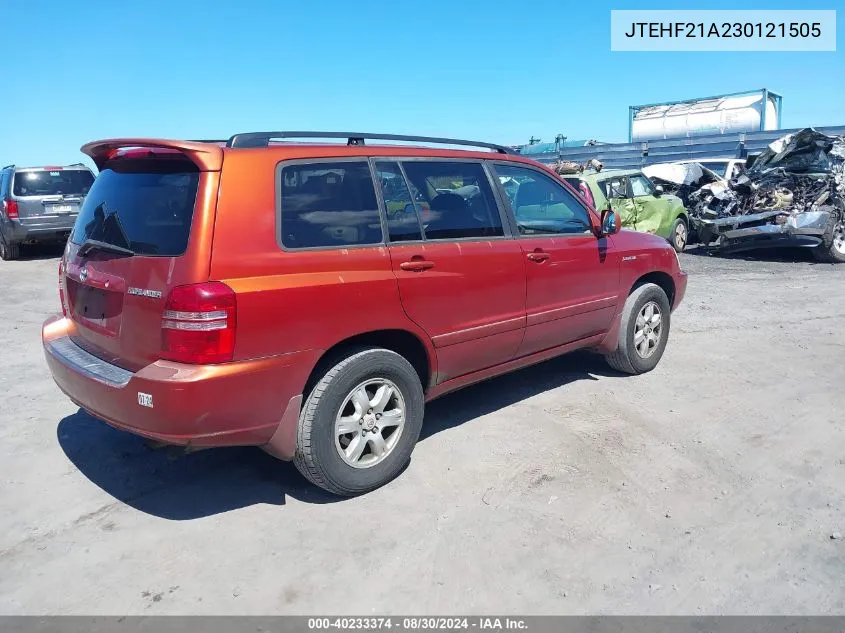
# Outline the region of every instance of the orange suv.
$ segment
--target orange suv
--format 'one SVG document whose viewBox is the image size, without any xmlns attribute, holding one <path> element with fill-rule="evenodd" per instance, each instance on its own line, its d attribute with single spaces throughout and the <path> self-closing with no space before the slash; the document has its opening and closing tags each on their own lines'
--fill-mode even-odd
<svg viewBox="0 0 845 633">
<path fill-rule="evenodd" d="M 610 209 L 599 214 L 549 169 L 500 146 L 452 139 L 339 133 L 277 132 L 239 134 L 226 141 L 178 141 L 129 138 L 93 142 L 81 148 L 101 170 L 83 205 L 58 269 L 62 313 L 44 323 L 42 335 L 46 358 L 56 383 L 77 405 L 111 425 L 159 442 L 193 447 L 256 445 L 294 464 L 314 484 L 339 495 L 361 494 L 392 480 L 408 462 L 423 423 L 424 403 L 461 387 L 580 348 L 597 349 L 619 371 L 635 374 L 654 369 L 667 345 L 671 313 L 685 294 L 686 278 L 671 247 L 660 237 L 619 230 L 619 218 Z M 367 139 L 409 142 L 430 146 L 364 144 Z M 438 144 L 476 146 L 475 151 L 429 147 Z"/>
</svg>

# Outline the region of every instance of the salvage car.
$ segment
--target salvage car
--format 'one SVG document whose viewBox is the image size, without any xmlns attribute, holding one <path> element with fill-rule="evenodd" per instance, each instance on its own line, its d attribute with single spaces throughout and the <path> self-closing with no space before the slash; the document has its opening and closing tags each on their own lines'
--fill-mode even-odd
<svg viewBox="0 0 845 633">
<path fill-rule="evenodd" d="M 578 174 L 563 174 L 559 176 L 578 190 L 597 209 L 611 208 L 620 214 L 623 227 L 642 232 L 651 233 L 667 239 L 677 252 L 682 252 L 689 242 L 689 220 L 682 200 L 677 196 L 664 192 L 662 187 L 654 185 L 650 179 L 640 170 L 609 170 L 597 172 L 585 172 Z"/>
<path fill-rule="evenodd" d="M 86 195 L 94 181 L 94 174 L 82 163 L 68 166 L 25 167 L 7 166 L 0 171 L 0 260 L 12 260 L 20 257 L 20 245 L 49 242 L 64 242 L 70 233 Z"/>
<path fill-rule="evenodd" d="M 672 314 L 683 298 L 688 280 L 673 249 L 657 236 L 620 230 L 619 214 L 610 208 L 598 214 L 548 168 L 499 145 L 413 136 L 346 134 L 334 132 L 261 132 L 235 135 L 225 142 L 200 142 L 130 138 L 95 141 L 82 147 L 100 170 L 72 232 L 58 270 L 61 313 L 42 325 L 43 348 L 54 381 L 71 400 L 101 421 L 157 442 L 193 448 L 256 444 L 279 458 L 291 460 L 312 483 L 340 496 L 362 494 L 395 478 L 408 463 L 423 424 L 424 403 L 453 390 L 578 349 L 595 349 L 620 373 L 639 374 L 652 370 L 661 359 L 669 337 Z M 409 204 L 416 212 L 388 215 L 386 197 Z M 414 142 L 428 147 L 367 144 L 364 139 Z M 326 144 L 273 141 L 294 138 L 335 140 Z M 475 147 L 474 151 L 430 147 L 442 143 Z M 499 185 L 504 178 L 515 192 L 512 200 Z M 431 214 L 422 218 L 422 200 Z"/>
<path fill-rule="evenodd" d="M 830 137 L 811 128 L 807 128 L 774 141 L 758 156 L 744 174 L 730 181 L 708 184 L 689 195 L 691 220 L 703 241 L 718 239 L 718 251 L 724 253 L 778 246 L 810 247 L 816 260 L 833 263 L 845 263 L 845 137 Z"/>
</svg>

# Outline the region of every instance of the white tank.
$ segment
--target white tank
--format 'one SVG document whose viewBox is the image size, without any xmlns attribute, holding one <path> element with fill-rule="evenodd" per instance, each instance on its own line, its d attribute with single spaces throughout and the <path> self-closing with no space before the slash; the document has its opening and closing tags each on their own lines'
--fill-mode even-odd
<svg viewBox="0 0 845 633">
<path fill-rule="evenodd" d="M 775 100 L 770 96 L 765 102 L 765 127 L 761 127 L 761 114 L 763 106 L 763 93 L 749 95 L 715 98 L 697 101 L 646 107 L 636 112 L 632 124 L 632 141 L 640 141 L 730 133 L 759 131 L 777 129 L 777 110 Z"/>
</svg>

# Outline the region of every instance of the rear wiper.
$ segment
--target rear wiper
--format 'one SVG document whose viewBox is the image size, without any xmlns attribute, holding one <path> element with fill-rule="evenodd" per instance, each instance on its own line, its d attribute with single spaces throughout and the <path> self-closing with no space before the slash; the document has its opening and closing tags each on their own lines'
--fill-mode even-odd
<svg viewBox="0 0 845 633">
<path fill-rule="evenodd" d="M 76 254 L 81 257 L 86 255 L 90 252 L 96 250 L 124 256 L 134 256 L 135 252 L 129 249 L 105 242 L 91 239 L 87 239 L 80 247 Z"/>
</svg>

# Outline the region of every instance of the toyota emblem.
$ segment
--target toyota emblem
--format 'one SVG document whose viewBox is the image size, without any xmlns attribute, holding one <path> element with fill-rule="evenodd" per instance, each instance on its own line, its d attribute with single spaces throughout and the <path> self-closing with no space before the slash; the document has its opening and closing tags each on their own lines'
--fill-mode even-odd
<svg viewBox="0 0 845 633">
<path fill-rule="evenodd" d="M 87 267 L 83 267 L 80 271 L 79 275 L 80 281 L 84 282 L 85 281 L 87 280 L 89 274 L 88 271 Z"/>
</svg>

